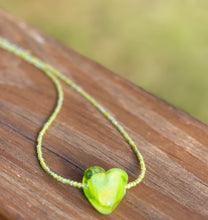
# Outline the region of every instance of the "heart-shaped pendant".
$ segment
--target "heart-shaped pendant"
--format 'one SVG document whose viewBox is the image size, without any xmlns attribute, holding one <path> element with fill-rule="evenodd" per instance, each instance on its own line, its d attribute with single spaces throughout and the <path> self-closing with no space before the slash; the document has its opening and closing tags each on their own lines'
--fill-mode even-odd
<svg viewBox="0 0 208 220">
<path fill-rule="evenodd" d="M 106 172 L 103 168 L 96 166 L 95 167 L 91 167 L 86 170 L 84 174 L 84 176 L 82 182 L 88 185 L 88 187 L 83 188 L 84 193 L 87 198 L 96 210 L 103 214 L 110 214 L 115 208 L 117 206 L 124 196 L 126 192 L 125 186 L 128 180 L 128 176 L 127 174 L 124 170 L 117 168 L 113 168 L 107 171 Z"/>
</svg>

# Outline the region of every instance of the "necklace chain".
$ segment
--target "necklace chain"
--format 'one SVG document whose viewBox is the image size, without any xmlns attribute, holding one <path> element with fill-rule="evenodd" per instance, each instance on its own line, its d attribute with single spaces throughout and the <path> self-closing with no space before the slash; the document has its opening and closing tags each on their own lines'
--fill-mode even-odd
<svg viewBox="0 0 208 220">
<path fill-rule="evenodd" d="M 42 61 L 36 57 L 31 55 L 30 51 L 23 49 L 17 45 L 10 42 L 7 39 L 0 37 L 0 47 L 8 51 L 21 58 L 29 63 L 33 65 L 42 71 L 51 79 L 55 86 L 58 94 L 57 103 L 55 108 L 53 112 L 47 121 L 43 126 L 38 135 L 37 140 L 36 151 L 37 149 L 37 154 L 40 164 L 45 171 L 55 179 L 65 184 L 68 184 L 75 187 L 82 188 L 88 187 L 86 184 L 69 179 L 63 177 L 57 174 L 49 168 L 44 160 L 42 150 L 42 143 L 43 137 L 49 127 L 55 119 L 61 109 L 64 99 L 63 90 L 58 78 L 60 79 L 71 87 L 88 101 L 96 108 L 113 124 L 126 140 L 132 148 L 136 155 L 140 163 L 141 170 L 139 175 L 137 179 L 133 181 L 126 184 L 125 188 L 128 189 L 140 183 L 144 177 L 146 169 L 143 157 L 133 141 L 129 136 L 122 126 L 92 97 L 87 93 L 83 89 L 73 82 L 71 80 L 48 64 Z"/>
</svg>

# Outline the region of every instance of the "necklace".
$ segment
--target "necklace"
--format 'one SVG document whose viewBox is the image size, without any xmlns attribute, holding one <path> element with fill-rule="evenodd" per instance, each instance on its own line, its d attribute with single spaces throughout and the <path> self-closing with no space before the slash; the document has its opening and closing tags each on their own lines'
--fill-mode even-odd
<svg viewBox="0 0 208 220">
<path fill-rule="evenodd" d="M 0 48 L 12 53 L 38 68 L 43 72 L 51 79 L 55 86 L 57 91 L 58 95 L 56 106 L 53 112 L 47 121 L 43 126 L 40 131 L 37 138 L 37 143 L 36 148 L 37 152 L 37 156 L 41 166 L 45 172 L 52 176 L 56 180 L 74 187 L 83 188 L 84 193 L 87 198 L 94 208 L 98 211 L 103 214 L 110 214 L 120 202 L 126 193 L 126 189 L 129 189 L 135 186 L 141 182 L 145 175 L 146 170 L 144 160 L 141 154 L 133 140 L 129 136 L 120 124 L 93 98 L 80 87 L 64 75 L 54 68 L 31 54 L 30 51 L 24 49 L 10 42 L 6 39 L 0 36 Z M 86 170 L 83 177 L 82 182 L 78 182 L 70 179 L 65 178 L 57 174 L 49 168 L 44 160 L 42 152 L 42 140 L 44 135 L 49 127 L 55 119 L 59 112 L 62 106 L 63 100 L 64 100 L 62 87 L 58 79 L 58 78 L 67 84 L 88 101 L 104 115 L 117 129 L 123 136 L 132 148 L 136 155 L 139 161 L 141 169 L 140 173 L 137 179 L 133 181 L 128 183 L 128 177 L 127 173 L 123 170 L 118 168 L 113 168 L 107 171 L 102 168 L 98 166 L 91 167 Z"/>
</svg>

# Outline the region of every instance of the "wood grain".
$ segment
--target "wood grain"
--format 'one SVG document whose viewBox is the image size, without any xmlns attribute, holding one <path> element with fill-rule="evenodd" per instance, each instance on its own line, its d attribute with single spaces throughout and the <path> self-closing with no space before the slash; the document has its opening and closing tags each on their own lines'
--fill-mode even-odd
<svg viewBox="0 0 208 220">
<path fill-rule="evenodd" d="M 189 219 L 196 220 L 208 218 L 208 127 L 187 114 L 150 94 L 102 66 L 80 55 L 76 52 L 5 12 L 0 9 L 0 35 L 32 51 L 32 53 L 59 70 L 83 88 L 108 110 L 123 126 L 138 146 L 146 161 L 147 171 L 146 177 L 140 185 L 129 190 L 123 200 L 112 214 L 108 216 L 104 216 L 95 211 L 86 199 L 81 190 L 59 183 L 43 172 L 37 160 L 35 148 L 37 133 L 51 112 L 56 102 L 56 90 L 48 78 L 40 71 L 24 61 L 5 51 L 0 50 L 0 219 L 132 219 Z M 84 170 L 90 166 L 99 165 L 106 169 L 117 167 L 124 169 L 129 175 L 130 181 L 138 176 L 139 165 L 133 151 L 120 134 L 94 107 L 68 86 L 64 85 L 65 99 L 62 111 L 44 138 L 43 150 L 45 159 L 51 168 L 65 177 L 81 181 Z"/>
</svg>

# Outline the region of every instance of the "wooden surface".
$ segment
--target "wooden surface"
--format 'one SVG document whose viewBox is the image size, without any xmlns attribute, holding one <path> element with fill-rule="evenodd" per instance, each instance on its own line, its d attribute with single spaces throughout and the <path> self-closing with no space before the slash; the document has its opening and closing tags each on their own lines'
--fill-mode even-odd
<svg viewBox="0 0 208 220">
<path fill-rule="evenodd" d="M 175 219 L 179 220 L 188 219 L 196 220 L 208 218 L 208 127 L 190 116 L 148 93 L 105 68 L 89 60 L 35 29 L 1 10 L 0 15 L 0 35 L 32 51 L 32 53 L 56 68 L 82 87 L 100 103 L 119 121 L 136 143 L 144 157 L 147 168 L 147 173 L 143 182 L 138 186 L 127 191 L 125 198 L 111 215 L 104 216 L 95 211 L 84 196 L 82 190 L 59 183 L 44 172 L 37 161 L 35 148 L 37 133 L 51 112 L 56 102 L 56 91 L 50 80 L 39 70 L 22 60 L 0 49 L 0 219 L 127 219 Z M 106 169 L 114 167 L 123 168 L 129 175 L 130 180 L 136 179 L 138 173 L 139 165 L 134 153 L 117 130 L 89 103 L 69 87 L 64 85 L 65 98 L 62 111 L 44 138 L 43 150 L 45 159 L 52 169 L 65 177 L 80 181 L 85 169 L 91 166 L 98 165 Z"/>
</svg>

